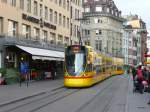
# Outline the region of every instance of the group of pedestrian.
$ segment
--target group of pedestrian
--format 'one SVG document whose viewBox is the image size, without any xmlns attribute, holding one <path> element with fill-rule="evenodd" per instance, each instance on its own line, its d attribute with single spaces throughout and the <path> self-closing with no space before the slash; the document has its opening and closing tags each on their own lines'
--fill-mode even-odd
<svg viewBox="0 0 150 112">
<path fill-rule="evenodd" d="M 135 90 L 138 90 L 142 95 L 144 91 L 150 92 L 150 67 L 149 66 L 145 66 L 139 65 L 137 68 L 133 67 L 132 68 L 132 72 L 133 80 L 134 84 L 133 82 Z M 150 103 L 150 97 L 148 103 L 149 105 Z"/>
</svg>

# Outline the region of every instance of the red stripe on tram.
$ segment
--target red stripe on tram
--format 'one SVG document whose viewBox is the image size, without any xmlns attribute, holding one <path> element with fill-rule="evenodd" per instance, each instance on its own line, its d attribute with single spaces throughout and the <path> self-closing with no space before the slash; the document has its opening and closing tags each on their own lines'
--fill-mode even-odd
<svg viewBox="0 0 150 112">
<path fill-rule="evenodd" d="M 71 76 L 66 76 L 63 78 L 74 79 L 84 79 L 89 78 L 93 78 L 93 76 L 79 76 L 81 77 L 77 76 L 79 77 Z"/>
</svg>

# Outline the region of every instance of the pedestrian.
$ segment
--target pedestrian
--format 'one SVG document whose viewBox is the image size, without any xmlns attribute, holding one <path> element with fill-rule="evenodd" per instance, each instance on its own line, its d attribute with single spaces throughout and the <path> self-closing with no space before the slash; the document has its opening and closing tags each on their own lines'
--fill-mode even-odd
<svg viewBox="0 0 150 112">
<path fill-rule="evenodd" d="M 137 74 L 137 71 L 135 67 L 133 65 L 132 68 L 132 73 L 133 79 L 134 81 Z"/>
<path fill-rule="evenodd" d="M 137 79 L 139 87 L 139 91 L 142 95 L 143 93 L 144 87 L 142 83 L 143 79 L 144 79 L 141 67 L 141 65 L 139 65 L 137 71 Z"/>
<path fill-rule="evenodd" d="M 147 76 L 148 82 L 148 92 L 150 92 L 150 66 L 148 70 L 149 71 L 148 78 Z M 148 104 L 150 105 L 150 98 L 149 96 Z"/>
<path fill-rule="evenodd" d="M 145 66 L 142 66 L 142 73 L 145 80 L 147 74 L 147 70 Z"/>
<path fill-rule="evenodd" d="M 55 78 L 55 71 L 56 67 L 55 69 L 54 65 L 51 66 L 51 70 L 52 80 L 56 79 Z"/>
</svg>

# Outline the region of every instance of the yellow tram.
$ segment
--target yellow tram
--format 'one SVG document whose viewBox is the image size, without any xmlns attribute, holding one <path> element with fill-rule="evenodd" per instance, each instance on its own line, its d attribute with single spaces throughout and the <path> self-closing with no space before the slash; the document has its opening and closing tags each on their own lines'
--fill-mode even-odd
<svg viewBox="0 0 150 112">
<path fill-rule="evenodd" d="M 111 57 L 101 54 L 96 53 L 92 48 L 93 47 L 88 46 L 74 45 L 70 45 L 72 46 L 68 46 L 65 51 L 65 62 L 64 67 L 65 71 L 64 76 L 64 86 L 69 87 L 86 87 L 91 86 L 96 83 L 105 79 L 113 75 L 118 74 L 123 74 L 123 70 L 121 67 L 123 64 L 121 60 L 122 59 L 115 59 L 112 57 Z"/>
</svg>

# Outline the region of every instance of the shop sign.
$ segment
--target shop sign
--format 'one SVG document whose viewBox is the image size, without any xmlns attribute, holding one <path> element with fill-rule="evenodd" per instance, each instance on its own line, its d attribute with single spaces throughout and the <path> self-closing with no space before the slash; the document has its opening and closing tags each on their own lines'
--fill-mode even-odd
<svg viewBox="0 0 150 112">
<path fill-rule="evenodd" d="M 44 22 L 44 26 L 54 30 L 56 30 L 56 26 L 53 25 L 46 22 Z"/>
<path fill-rule="evenodd" d="M 40 24 L 40 27 L 43 27 L 44 26 L 51 29 L 56 30 L 56 26 L 44 21 L 42 20 L 44 19 L 38 19 L 34 17 L 30 16 L 26 14 L 22 14 L 22 18 L 27 21 L 32 22 L 38 24 Z"/>
<path fill-rule="evenodd" d="M 22 18 L 25 20 L 38 24 L 39 24 L 39 19 L 35 18 L 31 16 L 25 15 L 27 14 L 22 14 Z"/>
</svg>

